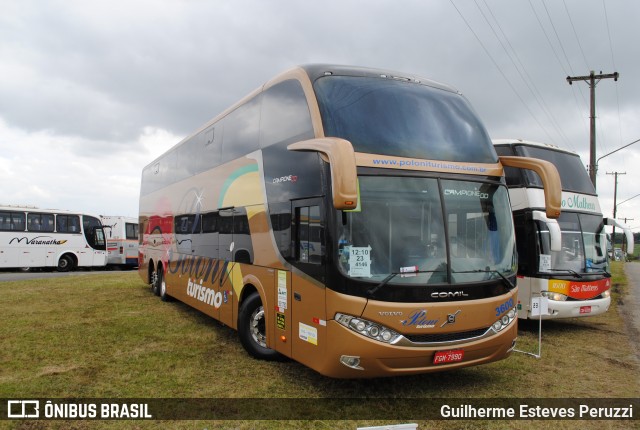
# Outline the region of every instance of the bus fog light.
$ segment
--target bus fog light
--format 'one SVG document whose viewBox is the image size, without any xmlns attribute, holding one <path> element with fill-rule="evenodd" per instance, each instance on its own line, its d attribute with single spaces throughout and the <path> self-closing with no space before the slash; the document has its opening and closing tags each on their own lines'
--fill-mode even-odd
<svg viewBox="0 0 640 430">
<path fill-rule="evenodd" d="M 342 355 L 340 358 L 340 362 L 344 365 L 351 368 L 359 370 L 364 370 L 360 365 L 360 357 L 358 356 L 354 356 Z"/>
</svg>

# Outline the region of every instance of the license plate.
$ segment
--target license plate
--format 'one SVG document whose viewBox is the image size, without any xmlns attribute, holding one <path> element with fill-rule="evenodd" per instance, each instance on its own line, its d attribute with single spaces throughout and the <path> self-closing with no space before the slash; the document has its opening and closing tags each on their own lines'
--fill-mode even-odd
<svg viewBox="0 0 640 430">
<path fill-rule="evenodd" d="M 591 306 L 584 306 L 580 307 L 580 314 L 584 314 L 591 313 Z"/>
<path fill-rule="evenodd" d="M 464 354 L 464 350 L 451 350 L 449 351 L 442 351 L 436 352 L 433 362 L 434 365 L 449 363 L 462 361 Z"/>
</svg>

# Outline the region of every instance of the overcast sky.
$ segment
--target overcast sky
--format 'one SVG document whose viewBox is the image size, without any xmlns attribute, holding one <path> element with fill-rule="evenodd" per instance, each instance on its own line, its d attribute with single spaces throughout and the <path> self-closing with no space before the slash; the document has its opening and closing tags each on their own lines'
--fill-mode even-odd
<svg viewBox="0 0 640 430">
<path fill-rule="evenodd" d="M 598 158 L 640 138 L 640 53 L 638 32 L 639 0 L 325 0 L 321 2 L 265 0 L 102 1 L 0 0 L 0 204 L 22 204 L 103 214 L 137 216 L 141 171 L 144 166 L 218 113 L 278 73 L 299 64 L 320 62 L 374 67 L 402 71 L 444 82 L 460 90 L 471 102 L 493 138 L 513 137 L 550 143 L 578 152 L 586 165 L 589 160 L 589 88 L 586 82 L 567 83 L 566 76 L 587 76 L 590 70 L 621 73 L 618 81 L 603 78 L 596 87 Z M 598 191 L 605 216 L 613 216 L 614 178 L 606 173 L 618 171 L 618 204 L 640 193 L 640 142 L 599 161 Z M 618 218 L 635 218 L 627 223 L 640 232 L 640 196 L 618 206 Z"/>
</svg>

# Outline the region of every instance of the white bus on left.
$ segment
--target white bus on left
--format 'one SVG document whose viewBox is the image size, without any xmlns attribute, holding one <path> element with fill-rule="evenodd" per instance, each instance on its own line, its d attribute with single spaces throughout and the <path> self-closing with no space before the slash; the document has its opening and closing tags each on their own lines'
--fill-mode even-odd
<svg viewBox="0 0 640 430">
<path fill-rule="evenodd" d="M 54 268 L 62 272 L 73 270 L 78 267 L 105 267 L 107 259 L 106 242 L 103 228 L 99 217 L 86 214 L 63 210 L 41 209 L 34 207 L 0 206 L 0 268 Z"/>
</svg>

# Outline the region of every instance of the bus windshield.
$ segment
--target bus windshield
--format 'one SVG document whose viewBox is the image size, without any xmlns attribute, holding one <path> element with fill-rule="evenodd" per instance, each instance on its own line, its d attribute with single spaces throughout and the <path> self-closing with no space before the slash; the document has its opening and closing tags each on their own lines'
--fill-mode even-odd
<svg viewBox="0 0 640 430">
<path fill-rule="evenodd" d="M 343 138 L 350 141 L 357 152 L 435 160 L 442 160 L 458 162 L 495 163 L 497 159 L 487 132 L 467 102 L 460 94 L 420 84 L 384 78 L 341 76 L 327 76 L 317 80 L 314 85 L 322 115 L 325 136 Z"/>
<path fill-rule="evenodd" d="M 522 145 L 516 145 L 515 150 L 517 155 L 536 158 L 548 161 L 555 165 L 560 175 L 563 190 L 584 194 L 595 195 L 596 192 L 580 158 L 577 154 L 573 154 L 565 152 L 557 151 L 548 148 Z M 542 182 L 539 176 L 533 170 L 523 170 L 528 182 L 529 186 L 542 187 Z"/>
<path fill-rule="evenodd" d="M 514 274 L 516 270 L 513 229 L 507 191 L 504 186 L 475 182 L 409 177 L 385 177 L 359 176 L 360 199 L 358 208 L 354 211 L 338 212 L 337 259 L 340 272 L 349 277 L 379 283 L 395 273 L 389 284 L 438 284 L 475 282 Z"/>
<path fill-rule="evenodd" d="M 540 235 L 543 255 L 550 255 L 550 266 L 540 263 L 540 272 L 565 272 L 585 273 L 602 272 L 609 273 L 609 267 L 606 255 L 606 245 L 607 241 L 602 215 L 563 212 L 558 220 L 562 233 L 562 250 L 555 252 L 550 250 L 549 234 L 545 224 L 537 222 Z"/>
</svg>

